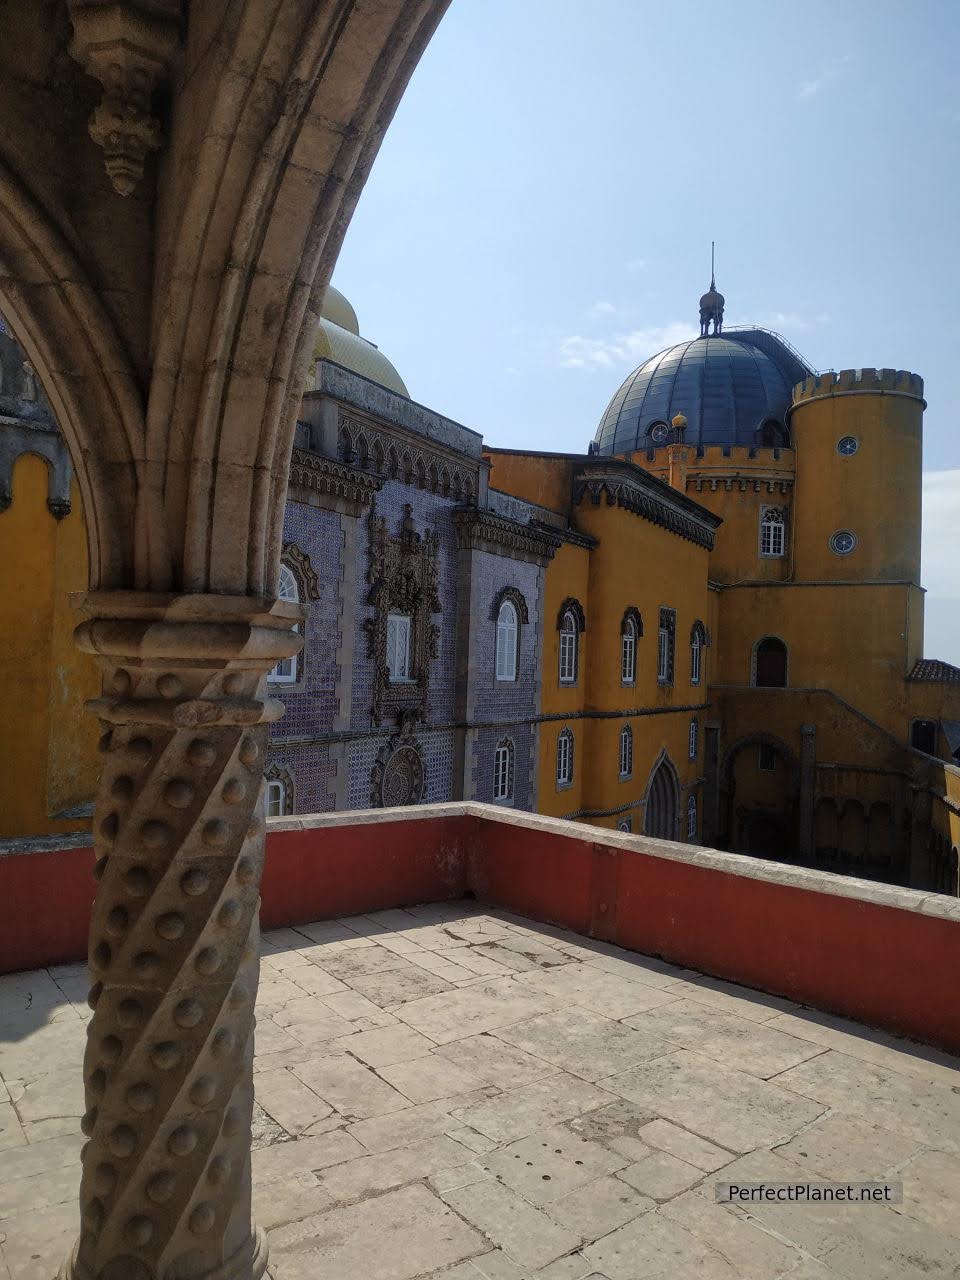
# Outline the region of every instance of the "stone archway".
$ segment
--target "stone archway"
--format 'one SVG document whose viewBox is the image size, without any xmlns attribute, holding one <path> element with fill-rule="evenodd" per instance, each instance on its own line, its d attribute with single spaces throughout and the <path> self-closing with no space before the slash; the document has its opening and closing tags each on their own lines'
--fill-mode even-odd
<svg viewBox="0 0 960 1280">
<path fill-rule="evenodd" d="M 756 856 L 786 859 L 797 853 L 801 774 L 799 760 L 782 739 L 770 734 L 758 732 L 742 737 L 727 750 L 720 771 L 723 846 Z M 745 763 L 752 759 L 751 777 L 742 777 Z"/>
<path fill-rule="evenodd" d="M 284 710 L 266 691 L 266 672 L 298 649 L 299 608 L 276 601 L 282 515 L 295 422 L 323 291 L 366 176 L 404 87 L 445 8 L 445 0 L 124 0 L 110 5 L 44 0 L 28 16 L 0 15 L 0 309 L 37 372 L 68 444 L 83 499 L 89 540 L 90 582 L 76 639 L 102 668 L 103 694 L 92 706 L 103 724 L 103 766 L 94 819 L 98 888 L 91 921 L 92 1017 L 84 1071 L 86 1103 L 80 1237 L 66 1276 L 250 1280 L 266 1268 L 265 1248 L 250 1224 L 250 1138 L 253 1011 L 258 981 L 257 913 L 263 846 L 261 793 L 267 724 Z"/>
<path fill-rule="evenodd" d="M 662 751 L 651 772 L 644 795 L 644 834 L 651 837 L 675 841 L 679 839 L 680 823 L 680 786 L 677 771 L 666 751 Z"/>
</svg>

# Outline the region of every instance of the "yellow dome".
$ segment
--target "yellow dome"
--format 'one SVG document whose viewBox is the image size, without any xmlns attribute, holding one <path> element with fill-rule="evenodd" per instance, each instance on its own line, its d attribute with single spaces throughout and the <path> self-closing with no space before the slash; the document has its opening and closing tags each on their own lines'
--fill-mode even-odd
<svg viewBox="0 0 960 1280">
<path fill-rule="evenodd" d="M 330 284 L 326 289 L 321 305 L 321 316 L 358 337 L 360 332 L 358 320 L 354 309 L 346 297 Z"/>
<path fill-rule="evenodd" d="M 360 336 L 356 313 L 347 298 L 332 286 L 328 286 L 323 299 L 313 352 L 314 360 L 327 359 L 409 399 L 409 393 L 401 377 L 389 359 L 372 343 Z"/>
</svg>

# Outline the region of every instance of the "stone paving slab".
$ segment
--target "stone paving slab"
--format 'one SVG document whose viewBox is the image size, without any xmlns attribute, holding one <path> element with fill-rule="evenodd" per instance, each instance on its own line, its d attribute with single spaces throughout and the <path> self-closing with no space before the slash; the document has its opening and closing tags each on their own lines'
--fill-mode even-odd
<svg viewBox="0 0 960 1280">
<path fill-rule="evenodd" d="M 948 1055 L 574 934 L 466 903 L 444 903 L 268 931 L 257 1011 L 253 1169 L 256 1213 L 269 1233 L 274 1280 L 356 1276 L 366 1280 L 896 1280 L 960 1278 L 960 1070 Z M 86 975 L 81 965 L 0 979 L 0 1280 L 52 1280 L 76 1232 L 81 1064 L 86 1035 Z M 727 1205 L 714 1202 L 715 1181 L 874 1180 L 903 1180 L 904 1204 L 867 1206 Z"/>
</svg>

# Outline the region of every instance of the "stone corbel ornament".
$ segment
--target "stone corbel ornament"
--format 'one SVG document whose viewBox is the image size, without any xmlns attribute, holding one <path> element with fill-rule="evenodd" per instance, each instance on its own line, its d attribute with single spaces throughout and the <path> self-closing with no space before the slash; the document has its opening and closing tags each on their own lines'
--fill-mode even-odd
<svg viewBox="0 0 960 1280">
<path fill-rule="evenodd" d="M 180 0 L 68 0 L 74 34 L 70 49 L 71 56 L 103 86 L 103 97 L 89 121 L 90 136 L 105 152 L 105 168 L 117 193 L 125 196 L 131 194 L 142 179 L 147 153 L 161 146 L 161 123 L 152 113 L 151 98 L 158 85 L 166 79 L 180 39 Z"/>
</svg>

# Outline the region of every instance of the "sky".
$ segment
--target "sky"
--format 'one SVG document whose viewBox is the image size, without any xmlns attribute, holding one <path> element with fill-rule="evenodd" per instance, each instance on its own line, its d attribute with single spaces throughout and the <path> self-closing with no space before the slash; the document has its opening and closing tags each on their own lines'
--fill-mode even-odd
<svg viewBox="0 0 960 1280">
<path fill-rule="evenodd" d="M 717 242 L 717 287 L 726 295 L 726 325 L 757 324 L 779 331 L 817 369 L 869 366 L 908 368 L 926 379 L 923 584 L 928 587 L 926 654 L 960 663 L 960 575 L 953 545 L 960 531 L 960 231 L 960 84 L 955 65 L 960 39 L 960 5 L 954 0 L 807 0 L 801 5 L 773 0 L 687 0 L 684 6 L 629 0 L 453 0 L 401 101 L 354 216 L 333 278 L 357 309 L 361 331 L 392 358 L 414 399 L 481 432 L 491 445 L 584 451 L 609 400 L 628 371 L 664 346 L 698 333 L 698 299 L 709 283 L 711 239 Z"/>
</svg>

